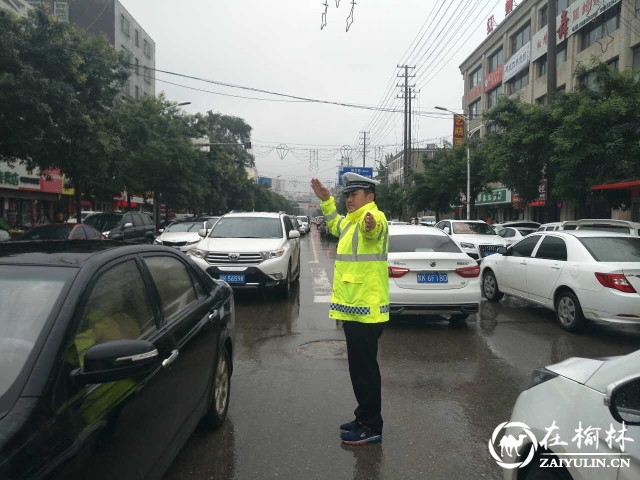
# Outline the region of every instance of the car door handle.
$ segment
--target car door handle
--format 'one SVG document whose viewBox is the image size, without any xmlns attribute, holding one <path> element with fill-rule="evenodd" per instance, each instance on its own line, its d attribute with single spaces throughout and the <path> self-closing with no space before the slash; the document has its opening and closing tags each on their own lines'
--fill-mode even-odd
<svg viewBox="0 0 640 480">
<path fill-rule="evenodd" d="M 526 266 L 527 264 L 527 262 L 521 262 L 520 265 Z"/>
<path fill-rule="evenodd" d="M 162 365 L 164 367 L 169 367 L 177 358 L 179 354 L 179 350 L 173 350 L 170 356 L 163 360 Z"/>
<path fill-rule="evenodd" d="M 551 268 L 555 270 L 559 270 L 562 268 L 558 265 L 553 265 Z"/>
<path fill-rule="evenodd" d="M 211 310 L 208 317 L 210 319 L 208 320 L 212 320 L 217 317 L 218 317 L 219 313 L 219 311 L 215 309 L 213 310 Z"/>
</svg>

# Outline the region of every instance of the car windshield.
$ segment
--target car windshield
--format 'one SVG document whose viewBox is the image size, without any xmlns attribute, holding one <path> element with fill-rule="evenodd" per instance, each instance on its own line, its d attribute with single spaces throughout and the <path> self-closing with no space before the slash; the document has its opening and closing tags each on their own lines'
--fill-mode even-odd
<svg viewBox="0 0 640 480">
<path fill-rule="evenodd" d="M 580 230 L 599 231 L 603 231 L 617 233 L 623 233 L 627 234 L 631 233 L 629 227 L 614 225 L 594 224 L 596 225 L 586 225 L 580 226 Z"/>
<path fill-rule="evenodd" d="M 283 238 L 283 232 L 280 219 L 276 218 L 246 217 L 237 217 L 233 218 L 222 218 L 216 223 L 209 236 L 212 238 Z"/>
<path fill-rule="evenodd" d="M 4 395 L 17 378 L 33 348 L 64 286 L 75 275 L 75 270 L 70 268 L 0 265 L 0 331 L 0 396 Z"/>
<path fill-rule="evenodd" d="M 482 223 L 468 222 L 453 222 L 453 233 L 458 234 L 473 234 L 492 235 L 496 235 L 495 231 L 487 224 Z"/>
<path fill-rule="evenodd" d="M 119 226 L 121 221 L 122 217 L 121 215 L 113 214 L 106 214 L 102 215 L 92 215 L 88 217 L 84 222 L 90 225 L 102 232 L 111 230 Z"/>
<path fill-rule="evenodd" d="M 39 228 L 35 228 L 26 232 L 21 239 L 24 240 L 67 240 L 73 226 L 59 225 L 61 226 L 48 226 Z"/>
<path fill-rule="evenodd" d="M 308 222 L 307 218 L 303 216 L 300 216 L 296 218 L 301 222 L 308 223 Z"/>
<path fill-rule="evenodd" d="M 165 232 L 173 232 L 171 233 L 180 232 L 197 232 L 204 227 L 202 222 L 186 222 L 184 223 L 175 223 L 169 226 L 165 230 Z"/>
<path fill-rule="evenodd" d="M 640 262 L 640 238 L 616 237 L 596 237 L 592 238 L 578 238 L 587 249 L 596 261 L 601 262 Z"/>
<path fill-rule="evenodd" d="M 461 251 L 453 241 L 449 237 L 437 235 L 391 235 L 389 241 L 389 253 L 406 252 L 436 252 L 461 253 Z"/>
</svg>

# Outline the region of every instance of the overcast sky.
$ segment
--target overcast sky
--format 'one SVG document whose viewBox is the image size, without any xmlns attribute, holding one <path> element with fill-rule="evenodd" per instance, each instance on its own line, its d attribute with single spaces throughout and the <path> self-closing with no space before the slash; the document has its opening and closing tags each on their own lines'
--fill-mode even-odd
<svg viewBox="0 0 640 480">
<path fill-rule="evenodd" d="M 421 90 L 415 101 L 423 113 L 432 113 L 435 105 L 461 110 L 463 83 L 458 67 L 486 36 L 486 21 L 492 13 L 498 23 L 504 19 L 504 0 L 359 0 L 354 8 L 353 22 L 349 32 L 344 31 L 352 6 L 349 0 L 327 0 L 327 26 L 321 31 L 322 12 L 326 9 L 319 0 L 120 0 L 156 43 L 156 68 L 207 79 L 298 96 L 347 103 L 379 106 L 390 85 L 402 80 L 393 78 L 399 71 L 396 67 L 400 62 L 418 66 L 415 81 Z M 357 149 L 360 130 L 369 129 L 371 149 L 367 156 L 367 166 L 373 166 L 374 156 L 398 151 L 402 142 L 402 113 L 378 113 L 368 110 L 310 103 L 259 101 L 221 96 L 167 84 L 163 80 L 205 90 L 237 95 L 284 100 L 278 97 L 157 73 L 156 93 L 164 91 L 170 100 L 192 102 L 186 108 L 190 113 L 212 111 L 241 117 L 253 127 L 252 139 L 258 172 L 262 176 L 287 178 L 289 190 L 307 191 L 308 179 L 315 174 L 323 181 L 335 180 L 340 146 L 347 145 Z M 431 139 L 451 136 L 452 118 L 415 117 L 413 138 L 422 145 Z M 383 105 L 387 108 L 403 109 L 403 101 L 394 98 L 401 91 L 396 87 Z M 318 174 L 310 172 L 309 149 L 318 149 Z M 290 150 L 282 161 L 273 147 L 286 144 Z M 354 164 L 362 166 L 362 154 L 354 150 L 352 157 Z"/>
</svg>

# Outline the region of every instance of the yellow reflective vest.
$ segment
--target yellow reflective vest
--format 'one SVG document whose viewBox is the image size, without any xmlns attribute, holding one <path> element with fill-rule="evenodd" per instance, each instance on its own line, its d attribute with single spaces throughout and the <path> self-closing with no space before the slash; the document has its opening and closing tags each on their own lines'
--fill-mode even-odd
<svg viewBox="0 0 640 480">
<path fill-rule="evenodd" d="M 338 215 L 333 197 L 320 203 L 330 232 L 339 238 L 334 271 L 333 287 L 330 311 L 330 318 L 349 321 L 357 321 L 365 323 L 381 323 L 389 320 L 389 284 L 387 259 L 389 238 L 387 221 L 383 212 L 379 211 L 376 205 L 372 202 L 345 216 Z M 376 227 L 369 232 L 365 231 L 364 217 L 367 212 L 371 213 L 376 221 Z"/>
</svg>

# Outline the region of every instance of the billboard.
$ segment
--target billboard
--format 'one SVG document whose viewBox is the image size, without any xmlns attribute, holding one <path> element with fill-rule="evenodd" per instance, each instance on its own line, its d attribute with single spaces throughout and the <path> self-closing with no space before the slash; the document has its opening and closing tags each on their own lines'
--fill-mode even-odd
<svg viewBox="0 0 640 480">
<path fill-rule="evenodd" d="M 453 138 L 454 148 L 462 144 L 464 139 L 465 131 L 465 127 L 464 118 L 460 115 L 454 115 L 454 131 Z"/>
<path fill-rule="evenodd" d="M 258 177 L 257 179 L 257 183 L 259 184 L 263 184 L 267 186 L 270 190 L 272 187 L 272 178 L 266 177 Z"/>
<path fill-rule="evenodd" d="M 349 173 L 349 172 L 358 174 L 363 176 L 369 178 L 373 179 L 373 168 L 367 167 L 342 167 L 339 171 L 339 186 L 343 186 L 342 177 L 344 173 Z"/>
</svg>

